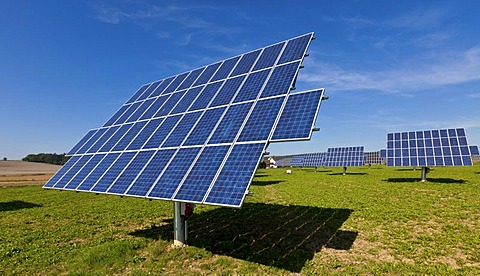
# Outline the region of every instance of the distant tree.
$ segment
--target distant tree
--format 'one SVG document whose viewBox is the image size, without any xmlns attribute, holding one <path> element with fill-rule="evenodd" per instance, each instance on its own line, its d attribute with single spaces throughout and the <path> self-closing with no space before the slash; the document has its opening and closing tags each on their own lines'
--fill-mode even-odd
<svg viewBox="0 0 480 276">
<path fill-rule="evenodd" d="M 3 157 L 3 161 L 7 161 L 7 157 Z"/>
<path fill-rule="evenodd" d="M 32 162 L 36 162 L 53 164 L 62 165 L 66 163 L 69 159 L 70 157 L 65 156 L 65 154 L 60 154 L 52 153 L 54 154 L 48 153 L 40 153 L 38 154 L 30 154 L 26 156 L 26 157 L 22 159 L 23 161 Z"/>
<path fill-rule="evenodd" d="M 261 164 L 258 165 L 258 168 L 263 169 L 267 168 L 266 167 L 266 163 L 267 162 L 263 161 L 259 163 Z"/>
</svg>

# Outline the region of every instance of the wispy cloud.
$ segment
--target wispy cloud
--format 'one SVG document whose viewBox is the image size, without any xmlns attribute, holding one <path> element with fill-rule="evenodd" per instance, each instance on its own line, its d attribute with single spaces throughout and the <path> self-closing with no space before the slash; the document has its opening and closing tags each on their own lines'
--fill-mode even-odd
<svg viewBox="0 0 480 276">
<path fill-rule="evenodd" d="M 166 38 L 170 39 L 173 37 L 178 38 L 173 33 L 181 33 L 185 35 L 175 40 L 179 46 L 183 46 L 188 45 L 195 37 L 200 41 L 205 43 L 209 38 L 220 36 L 228 38 L 233 34 L 244 30 L 240 27 L 218 26 L 211 18 L 212 15 L 222 12 L 221 8 L 213 6 L 204 5 L 198 6 L 185 4 L 181 6 L 156 4 L 148 4 L 126 1 L 128 2 L 118 2 L 114 4 L 108 4 L 104 2 L 95 3 L 91 4 L 95 19 L 108 24 L 120 24 L 126 22 L 136 24 L 154 33 L 156 37 L 162 39 Z"/>
<path fill-rule="evenodd" d="M 372 71 L 362 70 L 350 70 L 334 63 L 319 62 L 310 58 L 306 60 L 305 64 L 308 69 L 298 76 L 300 81 L 319 86 L 328 87 L 330 91 L 359 90 L 376 90 L 391 93 L 396 93 L 400 92 L 410 97 L 416 90 L 423 89 L 427 89 L 442 85 L 457 84 L 472 81 L 480 80 L 480 44 L 463 52 L 451 53 L 443 53 L 444 57 L 441 59 L 418 60 L 407 62 L 404 67 L 387 70 Z"/>
<path fill-rule="evenodd" d="M 448 10 L 437 7 L 433 8 L 419 9 L 403 14 L 395 18 L 389 19 L 385 23 L 390 26 L 404 29 L 407 28 L 415 30 L 424 30 L 436 28 L 442 25 L 442 24 L 449 15 Z"/>
</svg>

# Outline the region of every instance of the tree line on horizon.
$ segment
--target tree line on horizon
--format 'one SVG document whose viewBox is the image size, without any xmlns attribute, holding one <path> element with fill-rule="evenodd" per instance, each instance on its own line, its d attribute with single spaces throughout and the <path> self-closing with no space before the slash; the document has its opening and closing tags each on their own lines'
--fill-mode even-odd
<svg viewBox="0 0 480 276">
<path fill-rule="evenodd" d="M 51 153 L 41 153 L 37 154 L 29 154 L 21 160 L 23 161 L 45 163 L 59 165 L 63 165 L 68 161 L 70 157 L 66 156 L 65 153 L 61 154 Z"/>
</svg>

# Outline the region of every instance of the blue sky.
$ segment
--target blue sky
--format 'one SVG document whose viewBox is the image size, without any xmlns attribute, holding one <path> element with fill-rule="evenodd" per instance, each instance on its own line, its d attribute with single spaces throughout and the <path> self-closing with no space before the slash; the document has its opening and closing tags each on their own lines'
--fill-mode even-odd
<svg viewBox="0 0 480 276">
<path fill-rule="evenodd" d="M 271 144 L 269 151 L 276 155 L 325 151 L 328 147 L 364 145 L 366 151 L 375 151 L 385 146 L 386 132 L 457 127 L 465 127 L 470 144 L 480 144 L 480 68 L 479 1 L 309 1 L 220 1 L 7 1 L 0 1 L 0 156 L 18 160 L 30 153 L 48 152 L 65 153 L 90 129 L 101 126 L 141 85 L 312 31 L 317 39 L 313 41 L 296 85 L 298 91 L 324 87 L 330 99 L 322 104 L 316 124 L 320 129 L 309 142 Z"/>
</svg>

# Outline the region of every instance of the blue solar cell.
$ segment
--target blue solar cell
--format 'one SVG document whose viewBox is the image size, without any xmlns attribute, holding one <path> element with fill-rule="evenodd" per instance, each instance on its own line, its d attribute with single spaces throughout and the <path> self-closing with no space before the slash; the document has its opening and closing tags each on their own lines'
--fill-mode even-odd
<svg viewBox="0 0 480 276">
<path fill-rule="evenodd" d="M 107 152 L 111 150 L 116 144 L 125 134 L 133 125 L 133 123 L 129 124 L 126 124 L 121 126 L 114 135 L 111 136 L 109 140 L 105 143 L 99 151 L 100 152 Z"/>
<path fill-rule="evenodd" d="M 309 139 L 311 134 L 314 122 L 321 100 L 323 93 L 323 89 L 304 93 L 299 93 L 290 95 L 283 110 L 280 118 L 276 126 L 275 131 L 272 137 L 272 140 L 296 139 Z"/>
<path fill-rule="evenodd" d="M 106 155 L 107 154 L 96 154 L 91 158 L 75 176 L 69 182 L 64 188 L 65 189 L 75 190 L 82 182 L 92 171 L 98 164 Z"/>
<path fill-rule="evenodd" d="M 202 67 L 191 72 L 181 85 L 178 88 L 178 90 L 181 90 L 186 89 L 191 87 L 191 86 L 197 78 L 198 78 L 205 68 L 206 67 Z"/>
<path fill-rule="evenodd" d="M 107 190 L 108 193 L 119 194 L 124 194 L 129 187 L 148 162 L 155 152 L 155 151 L 152 150 L 148 151 L 140 151 L 131 161 L 126 168 Z"/>
<path fill-rule="evenodd" d="M 169 93 L 174 92 L 177 88 L 185 79 L 188 75 L 190 73 L 184 73 L 182 74 L 177 76 L 173 82 L 164 90 L 162 94 L 166 94 Z"/>
<path fill-rule="evenodd" d="M 212 102 L 210 106 L 211 107 L 213 107 L 228 104 L 230 103 L 237 92 L 240 86 L 245 78 L 245 76 L 239 76 L 241 77 L 232 78 L 227 80 L 215 97 Z"/>
<path fill-rule="evenodd" d="M 212 203 L 237 207 L 240 207 L 246 194 L 252 178 L 255 172 L 264 149 L 265 143 L 258 143 L 254 144 L 245 144 L 235 145 L 220 173 L 212 187 L 204 203 Z"/>
<path fill-rule="evenodd" d="M 267 78 L 270 73 L 270 70 L 264 70 L 262 71 L 256 72 L 249 75 L 248 76 L 245 82 L 240 90 L 234 100 L 235 103 L 256 99 L 262 88 Z"/>
<path fill-rule="evenodd" d="M 221 62 L 219 62 L 208 66 L 202 73 L 195 82 L 193 86 L 195 86 L 207 83 L 220 66 L 221 64 Z"/>
<path fill-rule="evenodd" d="M 271 46 L 264 49 L 261 55 L 256 63 L 254 67 L 253 71 L 259 70 L 273 66 L 276 62 L 285 44 L 286 43 L 282 42 Z"/>
<path fill-rule="evenodd" d="M 100 129 L 85 143 L 84 144 L 76 153 L 77 154 L 82 154 L 86 153 L 89 148 L 98 141 L 107 130 L 109 128 L 104 128 Z"/>
<path fill-rule="evenodd" d="M 105 172 L 113 163 L 118 157 L 121 153 L 110 153 L 105 156 L 91 172 L 76 189 L 78 191 L 89 191 L 92 187 Z"/>
<path fill-rule="evenodd" d="M 155 115 L 154 117 L 159 117 L 168 115 L 185 93 L 185 91 L 181 91 L 179 92 L 173 93 L 160 109 L 158 111 Z"/>
<path fill-rule="evenodd" d="M 165 150 L 161 150 L 156 152 L 154 156 L 150 161 L 143 171 L 135 181 L 126 193 L 126 194 L 130 195 L 141 196 L 146 196 L 150 189 L 153 185 L 164 169 L 168 162 L 176 151 L 176 149 L 169 149 Z"/>
<path fill-rule="evenodd" d="M 243 55 L 242 57 L 233 71 L 231 75 L 231 76 L 235 76 L 246 73 L 250 72 L 250 70 L 257 59 L 261 52 L 261 50 L 257 50 Z"/>
<path fill-rule="evenodd" d="M 158 80 L 160 81 L 153 82 L 145 91 L 136 101 L 139 101 L 147 99 L 153 92 L 162 82 L 164 80 Z"/>
<path fill-rule="evenodd" d="M 162 145 L 161 148 L 170 147 L 175 147 L 180 146 L 190 130 L 191 130 L 203 112 L 204 111 L 189 113 L 185 114 L 172 132 Z"/>
<path fill-rule="evenodd" d="M 148 122 L 144 121 L 141 121 L 143 122 L 139 122 L 135 123 L 113 148 L 112 151 L 122 151 L 126 149 L 126 148 L 132 141 L 143 128 L 146 124 Z"/>
<path fill-rule="evenodd" d="M 197 98 L 194 103 L 190 106 L 189 111 L 193 111 L 206 108 L 208 106 L 212 99 L 223 84 L 223 80 L 219 82 L 215 82 L 215 83 L 208 84 Z"/>
<path fill-rule="evenodd" d="M 163 122 L 157 129 L 149 139 L 147 143 L 143 147 L 144 149 L 159 148 L 162 143 L 164 140 L 175 126 L 182 116 L 181 115 L 177 115 L 175 116 L 167 117 Z"/>
<path fill-rule="evenodd" d="M 113 182 L 126 167 L 132 159 L 136 154 L 136 152 L 124 152 L 110 167 L 105 173 L 91 189 L 92 192 L 105 192 Z"/>
<path fill-rule="evenodd" d="M 146 89 L 147 89 L 150 84 L 146 84 L 139 88 L 136 92 L 126 103 L 131 103 L 137 100 L 137 98 L 141 96 Z"/>
<path fill-rule="evenodd" d="M 98 151 L 116 132 L 120 127 L 121 126 L 115 126 L 108 128 L 108 129 L 101 138 L 98 139 L 87 152 L 88 153 L 94 153 Z"/>
<path fill-rule="evenodd" d="M 71 169 L 71 168 L 80 158 L 80 156 L 72 156 L 65 164 L 65 165 L 60 168 L 55 174 L 44 186 L 44 188 L 49 188 L 53 187 L 60 178 Z"/>
<path fill-rule="evenodd" d="M 217 71 L 213 77 L 210 81 L 215 81 L 227 78 L 235 65 L 237 64 L 237 61 L 241 58 L 239 57 L 235 57 L 224 61 L 220 68 Z"/>
<path fill-rule="evenodd" d="M 155 90 L 153 93 L 151 93 L 150 97 L 156 97 L 162 94 L 162 93 L 172 82 L 175 78 L 175 75 L 164 80 L 163 81 Z"/>
<path fill-rule="evenodd" d="M 94 155 L 83 155 L 71 168 L 71 169 L 60 178 L 53 187 L 53 188 L 60 189 L 64 188 L 68 183 L 77 173 L 92 157 Z"/>
<path fill-rule="evenodd" d="M 471 155 L 479 155 L 480 153 L 479 154 L 479 150 L 478 146 L 472 146 L 468 147 L 470 148 Z"/>
<path fill-rule="evenodd" d="M 228 151 L 230 146 L 212 146 L 204 148 L 204 149 L 183 183 L 174 197 L 174 200 L 183 200 L 193 202 L 202 202 L 204 197 L 223 161 Z"/>
<path fill-rule="evenodd" d="M 195 159 L 201 148 L 181 148 L 177 153 L 156 183 L 153 188 L 147 196 L 150 198 L 171 199 L 175 191 L 182 180 Z"/>
<path fill-rule="evenodd" d="M 261 98 L 269 97 L 279 95 L 285 94 L 289 93 L 296 75 L 301 62 L 295 62 L 276 67 L 273 71 L 261 95 Z"/>
<path fill-rule="evenodd" d="M 123 105 L 103 126 L 105 127 L 106 126 L 110 126 L 117 121 L 120 116 L 131 106 L 129 105 Z"/>
<path fill-rule="evenodd" d="M 67 153 L 67 155 L 71 155 L 75 154 L 88 140 L 99 130 L 90 130 L 73 148 Z"/>
<path fill-rule="evenodd" d="M 164 95 L 166 96 L 161 96 L 155 99 L 153 103 L 150 106 L 143 114 L 140 118 L 140 120 L 149 119 L 153 117 L 159 110 L 167 100 L 169 97 L 169 95 Z"/>
<path fill-rule="evenodd" d="M 236 136 L 250 109 L 253 103 L 249 102 L 242 104 L 234 105 L 230 106 L 225 115 L 222 119 L 220 123 L 211 137 L 208 143 L 210 144 L 223 143 L 227 143 L 232 142 Z"/>
<path fill-rule="evenodd" d="M 149 99 L 145 101 L 144 101 L 136 111 L 130 116 L 126 122 L 133 122 L 138 120 L 147 109 L 151 106 L 155 99 Z"/>
<path fill-rule="evenodd" d="M 249 117 L 247 122 L 242 131 L 237 141 L 255 141 L 264 140 L 268 139 L 272 129 L 276 120 L 281 107 L 286 97 L 278 97 L 270 99 L 258 101 L 253 111 Z"/>
<path fill-rule="evenodd" d="M 134 113 L 143 102 L 135 102 L 117 119 L 114 124 L 120 124 L 125 123 L 130 116 Z"/>
<path fill-rule="evenodd" d="M 153 133 L 163 121 L 165 119 L 161 118 L 157 118 L 159 119 L 154 119 L 148 122 L 147 124 L 136 137 L 130 144 L 127 149 L 128 150 L 136 150 L 141 149 L 146 142 L 151 136 Z"/>
<path fill-rule="evenodd" d="M 212 131 L 218 122 L 227 107 L 221 107 L 223 108 L 218 108 L 207 110 L 199 121 L 186 140 L 183 145 L 185 146 L 194 145 L 203 145 L 206 141 L 212 132 Z"/>
<path fill-rule="evenodd" d="M 181 113 L 187 111 L 190 106 L 192 103 L 197 97 L 203 88 L 203 86 L 199 86 L 188 90 L 183 97 L 172 111 L 171 114 L 176 114 Z"/>
<path fill-rule="evenodd" d="M 287 44 L 278 63 L 281 64 L 291 61 L 296 60 L 303 58 L 304 55 L 307 47 L 312 37 L 312 34 L 309 34 L 290 40 Z"/>
</svg>

